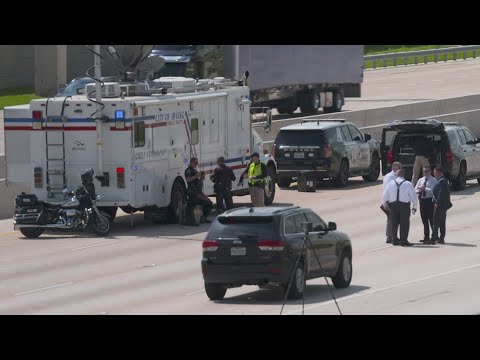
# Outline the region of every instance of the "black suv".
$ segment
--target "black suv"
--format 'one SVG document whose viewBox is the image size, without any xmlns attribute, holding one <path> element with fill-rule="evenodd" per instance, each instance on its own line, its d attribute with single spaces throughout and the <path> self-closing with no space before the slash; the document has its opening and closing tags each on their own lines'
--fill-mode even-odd
<svg viewBox="0 0 480 360">
<path fill-rule="evenodd" d="M 450 181 L 454 190 L 464 190 L 467 179 L 476 179 L 480 182 L 480 142 L 468 128 L 458 123 L 442 122 L 435 119 L 421 119 L 417 120 L 410 120 L 396 121 L 385 126 L 383 130 L 381 146 L 382 170 L 383 176 L 391 171 L 392 162 L 400 161 L 405 171 L 406 178 L 410 180 L 412 176 L 413 165 L 415 160 L 415 152 L 412 145 L 419 136 L 431 142 L 433 151 L 428 159 L 432 168 L 440 166 L 445 170 L 445 175 Z"/>
<path fill-rule="evenodd" d="M 277 135 L 273 148 L 273 154 L 277 163 L 277 184 L 282 188 L 288 188 L 292 182 L 302 174 L 309 176 L 313 180 L 319 181 L 330 178 L 334 180 L 338 186 L 346 186 L 349 177 L 358 176 L 363 176 L 364 180 L 371 182 L 376 181 L 380 174 L 380 158 L 379 143 L 368 134 L 364 134 L 353 124 L 344 120 L 332 119 L 334 120 L 321 119 L 323 120 L 310 120 L 282 128 Z"/>
<path fill-rule="evenodd" d="M 344 288 L 349 286 L 352 278 L 352 246 L 349 237 L 345 234 L 336 230 L 336 224 L 332 222 L 327 224 L 311 210 L 298 207 L 266 207 L 264 208 L 241 208 L 228 211 L 217 217 L 203 242 L 203 256 L 201 264 L 207 296 L 212 300 L 218 300 L 224 297 L 227 289 L 244 285 L 253 285 L 264 286 L 268 285 L 281 286 L 286 290 L 293 273 L 294 278 L 288 296 L 292 299 L 302 298 L 306 280 L 326 276 L 331 277 L 336 288 Z M 313 247 L 307 246 L 301 254 L 301 251 L 305 235 L 302 227 L 305 222 L 313 223 L 310 238 Z M 293 271 L 299 255 L 300 259 L 297 268 Z M 318 256 L 321 266 L 317 263 L 316 256 Z"/>
</svg>

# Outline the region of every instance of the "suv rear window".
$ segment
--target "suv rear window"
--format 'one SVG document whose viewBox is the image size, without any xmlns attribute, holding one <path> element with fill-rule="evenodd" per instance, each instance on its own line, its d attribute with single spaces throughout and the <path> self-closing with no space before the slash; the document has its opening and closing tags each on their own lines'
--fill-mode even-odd
<svg viewBox="0 0 480 360">
<path fill-rule="evenodd" d="M 215 221 L 208 234 L 208 238 L 214 239 L 223 238 L 237 238 L 239 234 L 253 234 L 258 235 L 259 238 L 268 239 L 274 239 L 276 234 L 275 227 L 276 229 L 274 218 L 269 216 L 264 216 L 260 217 L 219 217 L 217 222 Z"/>
<path fill-rule="evenodd" d="M 279 132 L 276 140 L 276 144 L 280 146 L 319 146 L 324 144 L 324 134 L 323 130 L 304 131 L 300 130 L 299 131 L 293 130 L 285 130 Z"/>
</svg>

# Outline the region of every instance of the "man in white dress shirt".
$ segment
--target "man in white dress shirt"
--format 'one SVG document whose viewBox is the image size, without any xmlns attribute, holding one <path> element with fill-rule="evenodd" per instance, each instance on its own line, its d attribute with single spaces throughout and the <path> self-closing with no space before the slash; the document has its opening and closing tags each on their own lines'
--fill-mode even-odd
<svg viewBox="0 0 480 360">
<path fill-rule="evenodd" d="M 424 240 L 420 242 L 430 241 L 430 228 L 433 232 L 433 215 L 434 211 L 433 196 L 433 187 L 437 184 L 437 180 L 431 173 L 431 168 L 427 166 L 423 168 L 423 177 L 419 179 L 417 183 L 415 188 L 419 198 L 420 211 L 422 222 L 424 226 Z"/>
<path fill-rule="evenodd" d="M 396 173 L 402 166 L 403 165 L 399 162 L 394 162 L 392 165 L 392 171 L 385 175 L 384 179 L 383 180 L 383 191 L 384 193 L 387 186 L 390 182 L 396 178 Z M 386 228 L 386 243 L 392 243 L 393 241 L 392 223 L 390 217 L 390 211 L 386 211 L 384 210 L 387 217 Z"/>
<path fill-rule="evenodd" d="M 393 234 L 393 245 L 408 246 L 412 246 L 412 243 L 408 242 L 408 238 L 410 223 L 410 207 L 413 215 L 415 214 L 417 206 L 417 197 L 412 183 L 404 179 L 404 169 L 400 169 L 396 171 L 397 178 L 389 183 L 384 191 L 382 204 L 386 207 L 390 208 Z M 398 229 L 400 226 L 400 238 L 398 238 Z"/>
</svg>

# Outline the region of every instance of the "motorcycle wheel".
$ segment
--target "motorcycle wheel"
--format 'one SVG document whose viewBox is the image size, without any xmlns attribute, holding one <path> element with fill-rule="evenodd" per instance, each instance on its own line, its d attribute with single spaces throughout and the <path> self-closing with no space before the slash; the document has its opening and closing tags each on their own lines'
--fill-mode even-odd
<svg viewBox="0 0 480 360">
<path fill-rule="evenodd" d="M 92 221 L 91 226 L 94 233 L 98 236 L 106 236 L 110 233 L 111 227 L 111 221 L 109 215 L 103 212 L 100 212 L 100 218 L 97 216 L 92 217 Z"/>
<path fill-rule="evenodd" d="M 44 231 L 44 229 L 40 228 L 23 228 L 19 231 L 27 238 L 38 238 Z"/>
</svg>

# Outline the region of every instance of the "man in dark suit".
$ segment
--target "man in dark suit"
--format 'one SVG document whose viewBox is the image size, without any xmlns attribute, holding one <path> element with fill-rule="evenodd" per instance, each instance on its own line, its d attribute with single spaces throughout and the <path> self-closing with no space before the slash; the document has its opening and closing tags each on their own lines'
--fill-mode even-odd
<svg viewBox="0 0 480 360">
<path fill-rule="evenodd" d="M 433 190 L 433 201 L 434 205 L 433 224 L 433 229 L 431 241 L 425 241 L 424 244 L 435 245 L 436 241 L 439 244 L 445 244 L 446 222 L 447 210 L 451 208 L 450 195 L 448 180 L 444 176 L 444 170 L 440 167 L 435 167 L 434 174 L 438 181 Z M 439 239 L 438 234 L 440 229 L 440 237 Z"/>
</svg>

